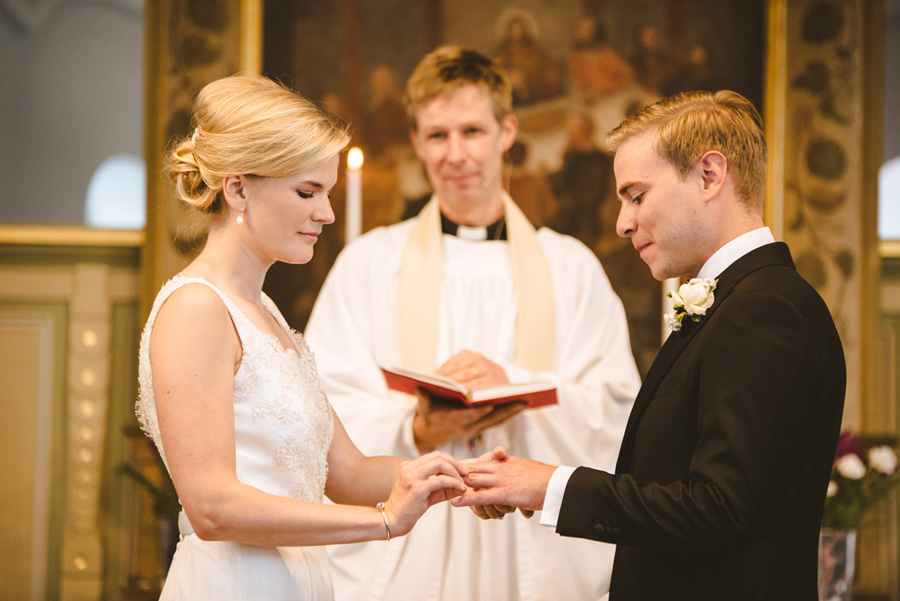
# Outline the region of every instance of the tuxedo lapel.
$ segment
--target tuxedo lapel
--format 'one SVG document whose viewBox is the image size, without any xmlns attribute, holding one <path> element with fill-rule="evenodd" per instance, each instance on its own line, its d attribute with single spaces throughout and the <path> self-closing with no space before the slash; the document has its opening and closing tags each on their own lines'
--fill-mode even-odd
<svg viewBox="0 0 900 601">
<path fill-rule="evenodd" d="M 619 473 L 630 464 L 632 447 L 631 440 L 635 429 L 661 381 L 684 348 L 698 331 L 703 322 L 697 323 L 687 319 L 680 331 L 670 333 L 648 371 L 637 396 L 628 420 L 624 434 L 620 452 L 617 462 L 616 472 Z"/>
<path fill-rule="evenodd" d="M 763 267 L 774 265 L 794 266 L 788 247 L 783 243 L 778 242 L 762 246 L 748 253 L 736 261 L 719 276 L 715 294 L 715 301 L 706 314 L 698 323 L 686 318 L 683 322 L 681 330 L 670 334 L 651 366 L 637 396 L 625 430 L 616 469 L 617 473 L 628 470 L 632 455 L 632 441 L 637 425 L 653 398 L 660 383 L 682 351 L 708 321 L 742 279 L 752 272 Z"/>
</svg>

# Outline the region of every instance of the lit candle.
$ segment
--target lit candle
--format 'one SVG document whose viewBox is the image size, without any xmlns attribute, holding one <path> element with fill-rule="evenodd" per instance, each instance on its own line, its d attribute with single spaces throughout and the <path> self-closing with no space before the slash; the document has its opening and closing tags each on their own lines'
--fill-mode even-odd
<svg viewBox="0 0 900 601">
<path fill-rule="evenodd" d="M 663 307 L 663 314 L 671 314 L 674 310 L 674 300 L 669 296 L 668 292 L 677 292 L 681 283 L 681 279 L 678 277 L 664 279 L 662 283 Z M 663 318 L 662 327 L 662 341 L 664 342 L 671 332 L 671 330 Z"/>
<path fill-rule="evenodd" d="M 362 176 L 361 169 L 364 161 L 363 154 L 360 148 L 354 147 L 349 150 L 347 157 L 346 211 L 346 224 L 345 245 L 360 235 L 362 228 Z"/>
</svg>

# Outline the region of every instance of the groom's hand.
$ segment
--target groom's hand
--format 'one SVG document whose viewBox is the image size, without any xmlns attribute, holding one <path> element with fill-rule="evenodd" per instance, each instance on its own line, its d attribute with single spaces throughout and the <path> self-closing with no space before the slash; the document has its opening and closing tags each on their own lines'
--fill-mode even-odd
<svg viewBox="0 0 900 601">
<path fill-rule="evenodd" d="M 493 517 L 487 507 L 499 512 L 498 507 L 517 507 L 527 516 L 542 508 L 547 486 L 556 467 L 535 461 L 513 456 L 506 456 L 505 449 L 499 447 L 492 452 L 490 461 L 481 461 L 485 454 L 479 460 L 466 464 L 470 472 L 463 478 L 469 488 L 464 495 L 451 501 L 453 505 L 458 507 L 469 506 L 480 517 Z M 476 507 L 483 508 L 477 511 Z"/>
<path fill-rule="evenodd" d="M 470 507 L 474 514 L 481 519 L 502 519 L 506 514 L 516 512 L 516 507 L 508 505 L 495 505 L 478 505 Z M 477 458 L 466 460 L 462 462 L 468 466 L 479 462 L 502 461 L 507 458 L 507 452 L 505 448 L 501 446 L 496 446 L 493 451 L 485 453 Z M 527 517 L 531 517 L 534 512 L 522 513 Z"/>
</svg>

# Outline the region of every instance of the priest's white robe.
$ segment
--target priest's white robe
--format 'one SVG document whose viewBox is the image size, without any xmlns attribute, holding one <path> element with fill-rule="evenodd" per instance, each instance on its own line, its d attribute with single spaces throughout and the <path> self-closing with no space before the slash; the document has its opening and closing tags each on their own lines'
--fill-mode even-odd
<svg viewBox="0 0 900 601">
<path fill-rule="evenodd" d="M 556 318 L 554 369 L 536 374 L 514 364 L 516 345 L 516 295 L 505 241 L 474 241 L 442 234 L 443 264 L 436 357 L 439 365 L 463 349 L 478 352 L 503 366 L 512 382 L 547 380 L 557 383 L 559 405 L 524 411 L 502 426 L 486 431 L 473 448 L 462 438 L 440 448 L 459 458 L 473 457 L 502 444 L 513 454 L 556 465 L 587 466 L 613 471 L 625 425 L 640 383 L 631 351 L 624 311 L 596 257 L 578 240 L 542 227 L 536 234 L 551 267 Z M 420 601 L 581 600 L 601 599 L 608 589 L 614 546 L 560 536 L 534 519 L 512 514 L 504 520 L 481 521 L 468 510 L 443 503 L 429 509 L 409 535 L 389 541 L 330 546 L 336 601 L 371 599 Z M 411 434 L 416 398 L 388 390 L 378 366 L 400 364 L 397 330 L 397 272 L 415 218 L 395 225 L 375 229 L 356 240 L 339 255 L 319 294 L 305 334 L 316 360 L 327 394 L 353 440 L 365 455 L 388 454 L 412 458 L 419 455 Z"/>
</svg>

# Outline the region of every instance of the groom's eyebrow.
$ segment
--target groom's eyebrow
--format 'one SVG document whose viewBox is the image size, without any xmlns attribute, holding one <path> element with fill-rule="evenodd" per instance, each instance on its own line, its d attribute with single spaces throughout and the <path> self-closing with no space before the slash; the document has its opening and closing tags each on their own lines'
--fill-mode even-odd
<svg viewBox="0 0 900 601">
<path fill-rule="evenodd" d="M 619 188 L 618 193 L 619 197 L 623 198 L 627 197 L 630 188 L 636 186 L 639 182 L 628 182 Z"/>
</svg>

